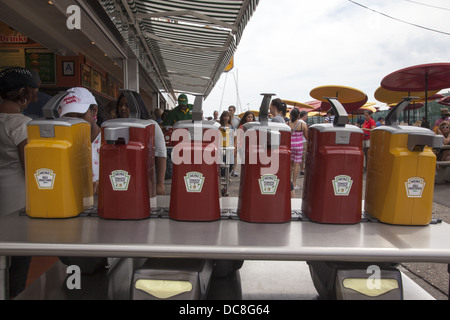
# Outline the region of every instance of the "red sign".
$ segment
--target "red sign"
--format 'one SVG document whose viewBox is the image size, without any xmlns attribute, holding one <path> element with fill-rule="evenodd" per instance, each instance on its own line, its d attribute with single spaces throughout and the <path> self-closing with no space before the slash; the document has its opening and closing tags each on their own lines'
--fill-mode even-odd
<svg viewBox="0 0 450 320">
<path fill-rule="evenodd" d="M 27 43 L 28 41 L 28 40 L 27 36 L 20 34 L 9 34 L 11 35 L 0 34 L 0 43 L 12 44 L 16 44 Z"/>
</svg>

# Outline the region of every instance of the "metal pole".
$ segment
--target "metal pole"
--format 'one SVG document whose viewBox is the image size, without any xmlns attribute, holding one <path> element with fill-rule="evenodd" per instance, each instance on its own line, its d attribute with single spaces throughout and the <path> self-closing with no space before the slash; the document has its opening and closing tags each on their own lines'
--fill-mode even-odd
<svg viewBox="0 0 450 320">
<path fill-rule="evenodd" d="M 425 119 L 428 124 L 428 103 L 427 105 L 428 99 L 428 92 L 427 94 L 428 88 L 428 76 L 429 75 L 425 74 Z M 431 125 L 430 126 L 431 128 Z"/>
</svg>

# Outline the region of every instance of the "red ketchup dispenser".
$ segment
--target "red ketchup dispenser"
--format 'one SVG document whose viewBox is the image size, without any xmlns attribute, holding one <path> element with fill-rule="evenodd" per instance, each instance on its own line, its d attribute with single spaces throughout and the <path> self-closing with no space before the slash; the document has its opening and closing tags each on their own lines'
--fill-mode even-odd
<svg viewBox="0 0 450 320">
<path fill-rule="evenodd" d="M 202 96 L 197 96 L 195 100 L 192 116 L 192 120 L 179 121 L 175 123 L 172 138 L 174 141 L 174 147 L 172 153 L 173 168 L 169 214 L 169 218 L 182 221 L 212 221 L 220 219 L 219 178 L 220 131 L 219 130 L 220 125 L 214 121 L 206 121 L 202 120 L 201 110 L 202 106 Z"/>
<path fill-rule="evenodd" d="M 326 123 L 313 125 L 309 128 L 302 202 L 302 211 L 314 222 L 334 224 L 354 224 L 361 221 L 362 207 L 363 164 L 364 158 L 362 149 L 363 139 L 363 131 L 355 126 L 347 124 L 348 115 L 341 103 L 335 98 L 328 98 L 336 115 L 333 123 Z"/>
<path fill-rule="evenodd" d="M 245 137 L 245 161 L 242 167 L 237 212 L 240 220 L 248 222 L 263 223 L 282 223 L 291 221 L 290 170 L 290 157 L 291 131 L 289 126 L 283 123 L 268 122 L 268 109 L 272 94 L 263 94 L 264 96 L 260 109 L 259 122 L 252 122 L 244 125 Z"/>
<path fill-rule="evenodd" d="M 100 150 L 100 174 L 98 202 L 98 215 L 105 219 L 130 220 L 150 218 L 150 197 L 152 193 L 152 169 L 154 154 L 154 125 L 153 121 L 128 118 L 108 120 L 102 124 L 102 144 Z"/>
</svg>

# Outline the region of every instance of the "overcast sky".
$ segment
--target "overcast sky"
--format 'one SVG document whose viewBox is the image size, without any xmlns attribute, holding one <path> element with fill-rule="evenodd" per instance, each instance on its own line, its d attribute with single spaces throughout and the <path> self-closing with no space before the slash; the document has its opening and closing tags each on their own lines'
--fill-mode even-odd
<svg viewBox="0 0 450 320">
<path fill-rule="evenodd" d="M 261 93 L 266 92 L 275 93 L 276 97 L 303 102 L 311 101 L 310 91 L 315 87 L 327 85 L 342 85 L 356 88 L 366 93 L 370 102 L 378 102 L 372 97 L 383 77 L 396 70 L 419 64 L 442 62 L 450 62 L 450 1 L 446 0 L 354 0 L 356 2 L 392 17 L 428 28 L 448 33 L 444 34 L 427 30 L 400 22 L 366 9 L 347 0 L 322 0 L 318 1 L 296 0 L 261 0 L 245 30 L 241 41 L 236 52 L 234 69 L 229 74 L 224 73 L 211 93 L 203 104 L 204 116 L 211 116 L 214 110 L 226 111 L 229 105 L 237 105 L 239 113 L 249 108 L 258 110 L 262 99 Z M 237 92 L 235 78 L 239 84 Z"/>
</svg>

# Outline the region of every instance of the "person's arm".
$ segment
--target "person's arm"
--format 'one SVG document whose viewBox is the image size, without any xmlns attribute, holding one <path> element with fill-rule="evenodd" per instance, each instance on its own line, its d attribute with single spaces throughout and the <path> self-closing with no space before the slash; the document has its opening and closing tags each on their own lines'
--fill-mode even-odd
<svg viewBox="0 0 450 320">
<path fill-rule="evenodd" d="M 156 194 L 159 195 L 165 195 L 165 188 L 164 183 L 166 168 L 166 158 L 164 157 L 155 157 L 156 164 L 157 168 L 157 174 L 156 172 L 157 177 L 156 186 Z"/>
<path fill-rule="evenodd" d="M 449 134 L 447 138 L 444 137 L 443 141 L 443 145 L 450 145 L 450 136 Z"/>
<path fill-rule="evenodd" d="M 376 122 L 373 120 L 372 119 L 371 126 L 371 132 L 375 127 L 376 129 Z"/>
<path fill-rule="evenodd" d="M 27 139 L 25 139 L 17 145 L 18 153 L 20 162 L 23 169 L 25 170 L 25 147 L 27 143 Z"/>
<path fill-rule="evenodd" d="M 161 128 L 160 128 L 155 121 L 155 160 L 157 169 L 156 176 L 156 195 L 165 195 L 165 189 L 164 182 L 166 170 L 166 165 L 167 149 L 165 143 L 164 136 Z"/>
<path fill-rule="evenodd" d="M 308 138 L 308 127 L 305 123 L 305 125 L 302 125 L 302 129 L 304 138 L 306 141 Z"/>
<path fill-rule="evenodd" d="M 376 123 L 374 122 L 369 122 L 369 127 L 364 127 L 363 125 L 362 130 L 365 131 L 372 131 L 375 127 L 376 129 Z"/>
<path fill-rule="evenodd" d="M 9 127 L 11 131 L 11 138 L 13 142 L 16 146 L 20 163 L 23 169 L 25 170 L 25 147 L 27 143 L 27 123 L 32 120 L 30 117 L 24 116 L 26 117 L 19 117 L 14 119 L 9 123 Z"/>
</svg>

